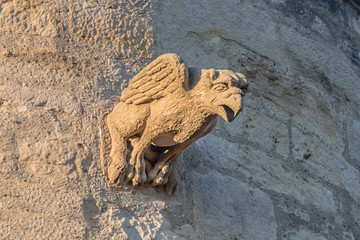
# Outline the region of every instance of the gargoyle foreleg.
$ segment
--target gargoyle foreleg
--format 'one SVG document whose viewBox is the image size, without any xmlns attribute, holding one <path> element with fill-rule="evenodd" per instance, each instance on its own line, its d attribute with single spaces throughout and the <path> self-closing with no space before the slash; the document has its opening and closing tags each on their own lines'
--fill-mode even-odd
<svg viewBox="0 0 360 240">
<path fill-rule="evenodd" d="M 109 127 L 109 131 L 112 139 L 112 146 L 110 155 L 111 159 L 111 162 L 108 168 L 108 175 L 110 184 L 118 183 L 119 184 L 123 182 L 126 176 L 127 168 L 128 166 L 126 160 L 127 150 L 126 139 L 122 137 L 121 137 L 116 128 L 113 128 Z"/>
</svg>

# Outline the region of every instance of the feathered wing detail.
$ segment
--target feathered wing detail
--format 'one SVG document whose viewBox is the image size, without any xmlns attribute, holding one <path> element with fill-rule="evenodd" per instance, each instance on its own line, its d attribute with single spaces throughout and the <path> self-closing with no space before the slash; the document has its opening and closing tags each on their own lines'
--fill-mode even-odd
<svg viewBox="0 0 360 240">
<path fill-rule="evenodd" d="M 123 90 L 120 101 L 130 104 L 135 104 L 137 105 L 150 102 L 154 100 L 159 99 L 171 93 L 179 91 L 184 92 L 188 90 L 188 70 L 186 65 L 182 61 L 178 55 L 169 53 L 171 54 L 165 54 L 160 56 L 148 65 L 131 80 L 127 88 Z"/>
</svg>

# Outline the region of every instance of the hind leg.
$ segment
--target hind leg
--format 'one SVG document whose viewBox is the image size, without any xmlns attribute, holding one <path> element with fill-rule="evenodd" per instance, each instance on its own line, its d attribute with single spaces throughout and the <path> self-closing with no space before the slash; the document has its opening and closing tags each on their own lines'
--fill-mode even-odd
<svg viewBox="0 0 360 240">
<path fill-rule="evenodd" d="M 166 184 L 170 171 L 169 171 L 172 163 L 177 157 L 191 145 L 200 138 L 206 135 L 215 127 L 216 123 L 216 119 L 209 119 L 207 124 L 203 125 L 201 129 L 200 129 L 189 139 L 184 142 L 174 146 L 170 149 L 158 160 L 153 168 L 149 171 L 147 180 L 150 182 L 151 180 L 153 186 L 159 185 Z"/>
<path fill-rule="evenodd" d="M 153 138 L 153 134 L 151 134 L 146 127 L 140 139 L 133 144 L 133 149 L 129 163 L 129 170 L 128 177 L 130 181 L 131 179 L 134 186 L 147 182 L 145 181 L 147 180 L 146 167 L 147 165 L 145 160 L 144 157 L 146 150 L 150 145 L 151 142 Z"/>
<path fill-rule="evenodd" d="M 145 127 L 146 120 L 149 115 L 149 109 L 147 106 L 139 107 L 132 105 L 127 104 L 120 102 L 122 103 L 117 104 L 113 110 L 108 116 L 106 120 L 110 135 L 111 139 L 111 154 L 110 152 L 111 162 L 107 171 L 110 183 L 116 183 L 118 184 L 123 183 L 126 177 L 129 165 L 127 161 L 128 149 L 127 143 L 128 139 L 136 135 L 141 133 Z"/>
</svg>

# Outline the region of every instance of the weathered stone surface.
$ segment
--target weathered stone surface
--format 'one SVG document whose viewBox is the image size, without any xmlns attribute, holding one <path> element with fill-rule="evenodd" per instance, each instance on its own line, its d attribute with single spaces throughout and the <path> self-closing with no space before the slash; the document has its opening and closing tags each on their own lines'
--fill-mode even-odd
<svg viewBox="0 0 360 240">
<path fill-rule="evenodd" d="M 205 146 L 217 146 L 217 149 L 207 150 L 202 153 L 206 159 L 226 159 L 226 161 L 221 161 L 221 165 L 215 161 L 211 161 L 213 165 L 208 168 L 221 169 L 224 174 L 230 169 L 235 169 L 236 172 L 232 171 L 232 174 L 241 173 L 245 175 L 248 179 L 260 187 L 266 189 L 276 192 L 289 195 L 295 198 L 303 205 L 311 204 L 325 211 L 335 212 L 336 208 L 332 193 L 328 189 L 317 182 L 316 179 L 305 178 L 299 173 L 285 166 L 281 160 L 263 151 L 251 146 L 240 146 L 233 142 L 228 142 L 223 138 L 219 138 L 212 136 L 199 140 L 200 147 L 205 149 Z"/>
<path fill-rule="evenodd" d="M 111 235 L 113 238 L 128 239 L 181 239 L 180 236 L 167 229 L 170 228 L 169 223 L 166 219 L 165 220 L 160 212 L 165 208 L 165 202 L 161 201 L 155 201 L 151 203 L 151 207 L 148 212 L 148 213 L 142 216 L 140 215 L 135 216 L 125 211 L 124 213 L 122 209 L 113 209 L 111 207 L 107 213 L 109 217 L 108 226 L 104 227 L 101 236 L 107 236 Z"/>
<path fill-rule="evenodd" d="M 360 210 L 360 204 L 358 203 L 353 203 L 351 207 L 351 211 L 354 221 L 355 219 L 355 224 L 360 225 L 360 215 L 358 214 Z"/>
<path fill-rule="evenodd" d="M 245 116 L 240 116 L 235 120 L 236 124 L 230 125 L 224 124 L 224 121 L 219 121 L 217 131 L 218 135 L 226 135 L 221 132 L 225 132 L 230 140 L 253 145 L 264 150 L 277 154 L 285 158 L 289 158 L 290 141 L 288 128 L 288 124 L 273 117 L 265 115 L 264 113 L 258 110 L 247 107 Z M 250 106 L 248 99 L 245 99 L 246 104 Z M 239 128 L 240 124 L 244 124 L 244 127 Z"/>
<path fill-rule="evenodd" d="M 9 0 L 0 3 L 0 239 L 254 239 L 360 239 L 359 171 L 360 47 L 360 14 L 345 1 L 283 0 L 259 1 L 176 0 L 160 1 L 143 0 L 51 1 L 31 1 Z M 118 189 L 109 189 L 104 181 L 100 164 L 98 117 L 107 101 L 118 101 L 122 91 L 133 77 L 156 57 L 169 52 L 179 54 L 189 66 L 206 69 L 213 68 L 228 69 L 245 74 L 251 86 L 245 100 L 243 113 L 230 125 L 220 121 L 213 132 L 185 151 L 178 164 L 183 173 L 178 193 L 169 199 L 161 190 L 124 186 Z"/>
<path fill-rule="evenodd" d="M 213 238 L 221 239 L 223 237 L 229 238 L 252 239 L 275 239 L 276 235 L 276 227 L 272 203 L 269 197 L 263 192 L 228 176 L 223 176 L 218 173 L 213 171 L 206 174 L 196 174 L 193 176 L 194 188 L 194 213 L 196 222 L 195 227 L 198 231 L 195 235 L 198 239 L 207 235 L 208 229 L 216 229 L 216 233 L 211 234 Z"/>
<path fill-rule="evenodd" d="M 327 239 L 320 235 L 319 234 L 313 233 L 305 229 L 302 229 L 298 231 L 290 231 L 285 234 L 283 239 L 292 240 L 299 240 L 308 239 L 321 240 L 325 240 Z"/>
<path fill-rule="evenodd" d="M 359 171 L 347 162 L 342 156 L 335 153 L 332 150 L 325 147 L 315 138 L 304 136 L 302 132 L 294 128 L 292 132 L 294 141 L 293 139 L 294 148 L 293 150 L 294 160 L 299 162 L 304 169 L 307 169 L 310 174 L 314 174 L 316 178 L 322 178 L 327 181 L 342 188 L 345 188 L 350 194 L 350 195 L 358 201 L 360 198 L 360 175 Z"/>
<path fill-rule="evenodd" d="M 355 119 L 353 120 L 351 120 L 348 126 L 348 137 L 349 151 L 350 157 L 354 159 L 355 162 L 359 165 L 360 165 L 360 149 L 358 139 L 360 139 L 360 122 Z"/>
</svg>

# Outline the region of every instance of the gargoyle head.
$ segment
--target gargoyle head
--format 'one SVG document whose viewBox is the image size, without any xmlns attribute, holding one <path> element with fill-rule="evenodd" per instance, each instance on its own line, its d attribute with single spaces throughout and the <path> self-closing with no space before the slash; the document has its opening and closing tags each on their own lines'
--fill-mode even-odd
<svg viewBox="0 0 360 240">
<path fill-rule="evenodd" d="M 193 90 L 196 91 L 197 95 L 201 97 L 206 109 L 212 113 L 220 115 L 225 121 L 231 122 L 238 114 L 242 109 L 242 98 L 245 94 L 248 87 L 248 84 L 244 75 L 240 73 L 236 73 L 230 70 L 226 70 L 202 69 L 201 74 L 199 82 Z"/>
</svg>

